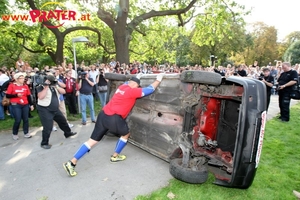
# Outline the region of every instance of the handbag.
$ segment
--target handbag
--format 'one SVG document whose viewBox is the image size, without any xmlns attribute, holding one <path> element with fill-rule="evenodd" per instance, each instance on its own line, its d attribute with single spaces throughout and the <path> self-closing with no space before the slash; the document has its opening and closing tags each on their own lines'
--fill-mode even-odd
<svg viewBox="0 0 300 200">
<path fill-rule="evenodd" d="M 2 100 L 2 105 L 5 106 L 9 106 L 10 104 L 10 99 L 6 97 L 6 96 L 5 94 Z"/>
<path fill-rule="evenodd" d="M 106 92 L 107 90 L 107 85 L 103 86 L 98 86 L 99 93 L 100 92 Z"/>
</svg>

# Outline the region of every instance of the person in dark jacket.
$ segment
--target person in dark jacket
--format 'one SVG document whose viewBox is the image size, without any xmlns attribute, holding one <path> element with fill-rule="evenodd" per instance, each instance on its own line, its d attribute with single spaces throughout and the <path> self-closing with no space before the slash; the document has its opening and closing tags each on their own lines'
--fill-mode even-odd
<svg viewBox="0 0 300 200">
<path fill-rule="evenodd" d="M 267 68 L 263 68 L 263 75 L 264 76 L 260 77 L 262 82 L 264 82 L 266 86 L 267 94 L 267 109 L 266 109 L 268 112 L 269 103 L 270 105 L 270 100 L 272 92 L 271 91 L 274 84 L 274 78 L 270 73 L 270 69 L 266 67 Z"/>
<path fill-rule="evenodd" d="M 53 129 L 53 119 L 57 123 L 60 129 L 63 130 L 65 138 L 68 138 L 77 134 L 76 132 L 72 132 L 65 117 L 62 113 L 59 108 L 59 98 L 60 94 L 64 94 L 65 90 L 57 85 L 57 79 L 52 75 L 47 75 L 44 83 L 36 88 L 37 92 L 38 99 L 37 106 L 38 113 L 43 127 L 42 134 L 42 138 L 41 147 L 45 149 L 50 149 L 52 145 L 49 142 L 50 135 Z"/>
<path fill-rule="evenodd" d="M 107 88 L 108 80 L 106 80 L 104 76 L 105 76 L 103 72 L 103 69 L 98 70 L 100 71 L 96 81 L 97 84 L 100 97 L 100 100 L 102 108 L 106 105 L 107 93 Z"/>
<path fill-rule="evenodd" d="M 290 99 L 291 101 L 290 92 L 291 94 L 293 88 L 291 87 L 297 83 L 298 79 L 298 75 L 297 71 L 292 69 L 290 64 L 289 62 L 285 62 L 283 63 L 282 64 L 282 68 L 283 72 L 278 79 L 278 88 L 279 102 L 280 114 L 279 119 L 284 122 L 288 122 L 290 119 Z"/>
</svg>

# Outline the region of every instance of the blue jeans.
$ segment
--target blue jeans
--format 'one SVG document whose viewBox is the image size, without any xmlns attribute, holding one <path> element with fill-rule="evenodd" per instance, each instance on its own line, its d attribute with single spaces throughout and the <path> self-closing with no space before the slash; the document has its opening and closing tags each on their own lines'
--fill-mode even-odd
<svg viewBox="0 0 300 200">
<path fill-rule="evenodd" d="M 101 105 L 102 107 L 103 108 L 106 104 L 107 92 L 99 92 Z"/>
<path fill-rule="evenodd" d="M 0 120 L 4 120 L 5 118 L 4 107 L 2 105 L 2 103 L 1 103 L 4 96 L 4 93 L 2 92 L 0 92 Z"/>
<path fill-rule="evenodd" d="M 92 94 L 88 95 L 82 94 L 80 94 L 80 102 L 82 118 L 82 122 L 85 123 L 86 121 L 86 108 L 87 104 L 89 106 L 91 119 L 93 121 L 95 121 L 94 104 L 94 99 Z"/>
<path fill-rule="evenodd" d="M 21 105 L 17 104 L 15 105 L 11 105 L 14 116 L 15 122 L 14 120 L 13 130 L 13 134 L 16 135 L 18 134 L 19 127 L 21 122 L 22 119 L 23 121 L 23 128 L 24 134 L 27 134 L 29 129 L 29 122 L 28 118 L 29 112 L 29 106 L 27 105 Z"/>
</svg>

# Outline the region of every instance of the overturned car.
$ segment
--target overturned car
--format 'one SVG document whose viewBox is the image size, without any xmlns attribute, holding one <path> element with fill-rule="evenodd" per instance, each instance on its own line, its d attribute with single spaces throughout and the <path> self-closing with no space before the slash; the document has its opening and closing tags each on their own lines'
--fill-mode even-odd
<svg viewBox="0 0 300 200">
<path fill-rule="evenodd" d="M 215 175 L 215 184 L 228 187 L 247 188 L 252 184 L 258 165 L 261 153 L 266 119 L 266 91 L 265 86 L 261 81 L 233 76 L 225 79 L 216 73 L 201 71 L 185 71 L 180 74 L 166 74 L 162 82 L 153 94 L 137 100 L 136 104 L 127 119 L 131 134 L 130 142 L 144 150 L 170 163 L 170 173 L 177 179 L 190 183 L 202 183 L 207 180 L 209 171 Z M 109 93 L 109 98 L 113 95 L 117 87 L 129 79 L 132 75 L 126 75 L 106 73 L 105 77 L 110 80 Z M 144 74 L 141 79 L 141 86 L 149 86 L 156 78 L 156 74 Z"/>
</svg>

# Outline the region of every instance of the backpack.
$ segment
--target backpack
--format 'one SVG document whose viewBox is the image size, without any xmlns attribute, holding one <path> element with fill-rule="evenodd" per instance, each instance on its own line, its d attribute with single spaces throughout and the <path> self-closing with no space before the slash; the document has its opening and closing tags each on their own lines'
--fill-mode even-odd
<svg viewBox="0 0 300 200">
<path fill-rule="evenodd" d="M 291 87 L 293 88 L 291 94 L 290 92 L 290 96 L 292 99 L 299 100 L 300 100 L 300 84 L 299 86 L 300 82 L 300 76 L 298 76 L 298 79 L 296 84 Z"/>
</svg>

